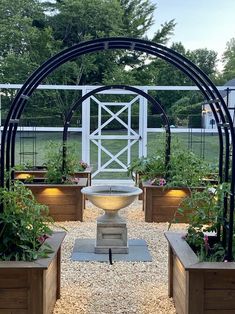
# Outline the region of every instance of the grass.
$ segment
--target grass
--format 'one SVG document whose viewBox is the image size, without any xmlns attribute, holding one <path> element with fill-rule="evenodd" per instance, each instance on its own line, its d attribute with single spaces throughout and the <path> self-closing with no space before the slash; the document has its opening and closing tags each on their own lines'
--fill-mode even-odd
<svg viewBox="0 0 235 314">
<path fill-rule="evenodd" d="M 16 164 L 28 163 L 33 165 L 33 155 L 31 155 L 34 145 L 35 157 L 35 165 L 42 165 L 44 161 L 44 155 L 49 141 L 51 140 L 58 143 L 62 143 L 62 133 L 58 132 L 38 132 L 36 135 L 31 132 L 24 132 L 24 137 L 20 137 L 20 133 L 17 134 L 16 143 Z M 214 164 L 218 164 L 218 151 L 219 147 L 218 136 L 215 134 L 206 134 L 204 137 L 200 134 L 192 134 L 191 139 L 187 133 L 172 133 L 172 142 L 177 142 L 184 147 L 189 149 Z M 159 149 L 164 143 L 164 135 L 159 133 L 149 133 L 148 136 L 147 151 L 149 156 L 156 154 Z M 105 147 L 113 154 L 117 153 L 126 146 L 126 140 L 104 140 L 101 144 Z M 69 136 L 69 143 L 72 143 L 78 153 L 78 159 L 82 160 L 82 155 L 81 134 L 73 132 Z M 97 159 L 98 149 L 95 144 L 91 143 L 91 161 L 90 163 L 93 167 L 93 171 L 97 169 Z M 127 178 L 126 173 L 106 173 L 99 174 L 96 178 Z M 131 158 L 135 158 L 138 157 L 138 142 L 132 146 L 131 154 Z M 102 153 L 102 165 L 111 158 L 105 153 Z M 118 158 L 126 165 L 127 160 L 127 153 L 125 153 Z M 112 162 L 109 166 L 111 168 L 115 168 L 117 164 L 116 162 Z M 106 134 L 113 134 L 115 133 L 110 131 Z M 22 154 L 24 152 L 27 154 Z"/>
</svg>

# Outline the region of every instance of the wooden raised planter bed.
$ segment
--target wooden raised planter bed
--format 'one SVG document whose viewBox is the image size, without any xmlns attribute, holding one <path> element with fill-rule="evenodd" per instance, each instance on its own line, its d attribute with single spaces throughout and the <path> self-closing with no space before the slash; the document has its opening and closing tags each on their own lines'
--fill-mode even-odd
<svg viewBox="0 0 235 314">
<path fill-rule="evenodd" d="M 198 258 L 186 242 L 182 237 L 182 234 L 171 232 L 166 232 L 165 235 L 168 241 L 169 245 L 168 270 L 168 291 L 169 297 L 173 297 L 174 302 L 177 313 L 182 314 L 230 314 L 235 313 L 235 262 L 229 262 L 225 263 L 221 262 L 199 262 Z"/>
<path fill-rule="evenodd" d="M 81 178 L 77 184 L 29 184 L 25 184 L 32 192 L 39 203 L 47 205 L 49 208 L 49 213 L 52 218 L 56 221 L 67 221 L 76 220 L 83 221 L 83 212 L 85 204 L 84 196 L 81 192 L 81 189 L 87 185 L 87 178 Z"/>
<path fill-rule="evenodd" d="M 145 215 L 145 222 L 171 222 L 174 217 L 177 219 L 177 222 L 187 222 L 187 215 L 180 215 L 177 211 L 182 201 L 186 196 L 190 195 L 190 189 L 186 188 L 168 188 L 157 186 L 152 185 L 146 182 L 143 182 L 143 208 Z"/>
<path fill-rule="evenodd" d="M 34 262 L 27 262 L 19 261 L 21 262 L 8 261 L 0 262 L 0 314 L 51 314 L 53 310 L 56 301 L 60 296 L 61 248 L 61 244 L 65 236 L 65 232 L 56 232 L 45 241 L 51 245 L 54 252 L 47 258 L 43 259 L 39 259 Z"/>
</svg>

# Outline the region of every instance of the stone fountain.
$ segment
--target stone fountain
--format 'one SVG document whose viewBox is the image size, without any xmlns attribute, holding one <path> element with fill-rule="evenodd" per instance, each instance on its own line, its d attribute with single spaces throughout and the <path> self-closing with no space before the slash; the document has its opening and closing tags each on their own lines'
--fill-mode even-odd
<svg viewBox="0 0 235 314">
<path fill-rule="evenodd" d="M 105 212 L 102 216 L 98 217 L 97 222 L 97 230 L 96 234 L 95 247 L 94 246 L 95 253 L 101 254 L 104 253 L 108 253 L 110 248 L 112 251 L 112 253 L 121 254 L 126 254 L 129 252 L 127 231 L 127 227 L 125 219 L 119 215 L 118 211 L 121 209 L 126 207 L 131 204 L 142 191 L 139 187 L 123 186 L 90 186 L 82 189 L 81 192 L 96 206 L 104 210 Z"/>
</svg>

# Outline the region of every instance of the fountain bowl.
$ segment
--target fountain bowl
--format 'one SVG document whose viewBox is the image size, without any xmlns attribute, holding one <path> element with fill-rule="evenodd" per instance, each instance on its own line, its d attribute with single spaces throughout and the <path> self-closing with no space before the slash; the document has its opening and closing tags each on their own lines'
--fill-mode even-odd
<svg viewBox="0 0 235 314">
<path fill-rule="evenodd" d="M 91 186 L 83 188 L 81 192 L 86 195 L 87 199 L 96 206 L 104 210 L 111 211 L 117 211 L 131 204 L 135 199 L 138 195 L 142 193 L 141 189 L 137 187 L 112 185 L 113 186 L 104 185 L 106 186 Z"/>
</svg>

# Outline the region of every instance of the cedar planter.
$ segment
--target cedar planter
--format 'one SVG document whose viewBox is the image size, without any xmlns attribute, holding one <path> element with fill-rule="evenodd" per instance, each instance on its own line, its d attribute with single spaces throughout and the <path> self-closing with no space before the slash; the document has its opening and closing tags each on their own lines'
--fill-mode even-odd
<svg viewBox="0 0 235 314">
<path fill-rule="evenodd" d="M 13 261 L 4 261 L 0 262 L 0 313 L 9 314 L 52 314 L 56 300 L 60 297 L 60 286 L 61 244 L 65 236 L 65 232 L 56 232 L 45 241 L 52 246 L 53 252 L 48 258 L 43 259 L 39 259 L 33 262 Z"/>
<path fill-rule="evenodd" d="M 77 184 L 25 184 L 32 192 L 36 199 L 39 203 L 47 205 L 49 208 L 49 213 L 52 218 L 56 221 L 67 221 L 76 220 L 83 221 L 83 212 L 85 204 L 85 200 L 83 195 L 80 190 L 87 185 L 87 179 L 81 178 Z"/>
<path fill-rule="evenodd" d="M 230 262 L 226 263 L 220 262 L 199 262 L 198 258 L 183 238 L 181 234 L 170 232 L 166 232 L 165 235 L 168 241 L 169 245 L 168 272 L 168 291 L 169 297 L 173 297 L 177 313 L 182 314 L 230 314 L 235 313 L 235 262 Z"/>
<path fill-rule="evenodd" d="M 37 180 L 38 179 L 44 179 L 47 172 L 44 168 L 44 170 L 29 170 L 19 171 L 15 171 L 15 179 L 21 179 L 23 180 L 33 177 Z M 92 169 L 91 167 L 87 167 L 84 171 L 79 171 L 74 174 L 74 177 L 81 178 L 86 178 L 87 180 L 87 185 L 90 186 L 91 184 L 91 175 Z"/>
<path fill-rule="evenodd" d="M 187 222 L 187 215 L 180 215 L 177 211 L 182 201 L 186 196 L 190 195 L 190 189 L 186 188 L 169 188 L 157 186 L 152 185 L 144 181 L 143 186 L 144 193 L 143 194 L 143 208 L 145 215 L 145 222 L 171 222 L 174 217 L 176 218 L 178 222 Z"/>
</svg>

